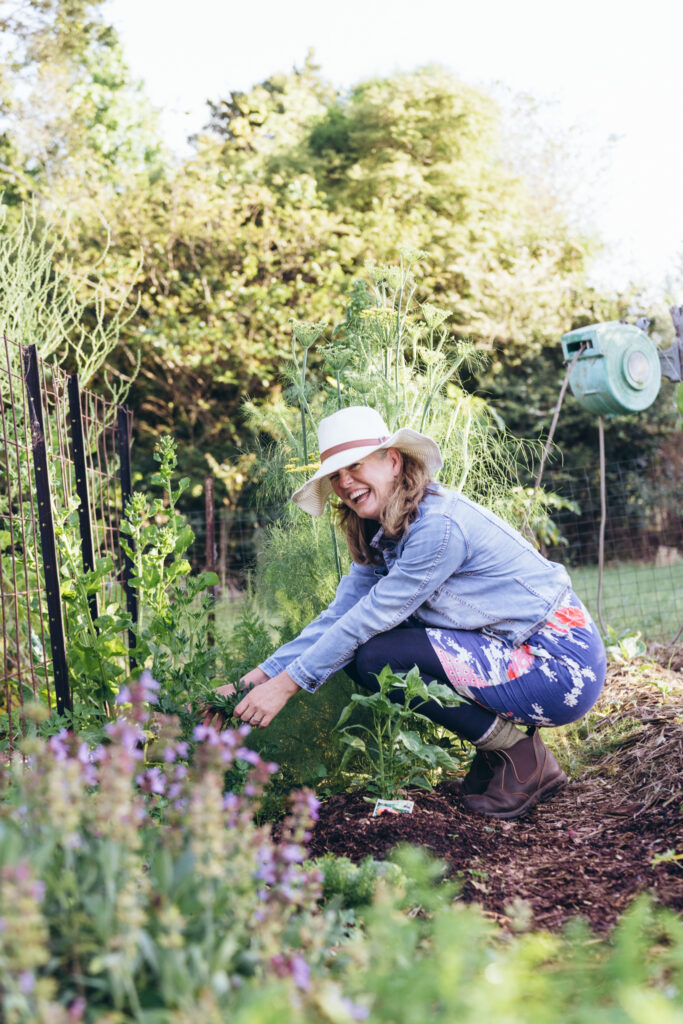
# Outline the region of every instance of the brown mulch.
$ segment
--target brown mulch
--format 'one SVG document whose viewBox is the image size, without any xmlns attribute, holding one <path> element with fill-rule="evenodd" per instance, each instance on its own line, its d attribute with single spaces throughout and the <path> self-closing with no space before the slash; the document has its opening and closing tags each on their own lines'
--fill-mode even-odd
<svg viewBox="0 0 683 1024">
<path fill-rule="evenodd" d="M 583 740 L 583 766 L 572 771 L 570 745 L 559 736 L 553 748 L 573 779 L 565 790 L 520 818 L 506 823 L 469 814 L 459 800 L 457 778 L 442 782 L 432 793 L 417 789 L 405 794 L 416 801 L 413 814 L 371 817 L 372 807 L 360 792 L 332 796 L 323 804 L 309 847 L 311 857 L 329 852 L 359 861 L 368 855 L 384 860 L 398 843 L 420 844 L 433 852 L 462 883 L 461 900 L 478 903 L 490 917 L 507 927 L 560 928 L 570 917 L 584 917 L 597 932 L 607 932 L 636 895 L 647 890 L 661 904 L 683 913 L 683 859 L 653 864 L 653 859 L 670 851 L 683 852 L 683 675 L 648 662 L 640 665 L 611 666 L 602 698 L 587 720 L 588 734 Z M 554 741 L 550 730 L 544 731 L 545 740 Z"/>
</svg>

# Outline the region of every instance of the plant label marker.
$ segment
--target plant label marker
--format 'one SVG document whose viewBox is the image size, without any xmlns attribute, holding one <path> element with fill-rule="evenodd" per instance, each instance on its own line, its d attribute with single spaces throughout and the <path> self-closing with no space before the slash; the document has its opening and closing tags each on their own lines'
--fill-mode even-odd
<svg viewBox="0 0 683 1024">
<path fill-rule="evenodd" d="M 373 811 L 372 817 L 377 817 L 384 814 L 412 814 L 414 806 L 414 801 L 410 800 L 399 800 L 401 799 L 392 800 L 378 799 L 375 804 Z"/>
</svg>

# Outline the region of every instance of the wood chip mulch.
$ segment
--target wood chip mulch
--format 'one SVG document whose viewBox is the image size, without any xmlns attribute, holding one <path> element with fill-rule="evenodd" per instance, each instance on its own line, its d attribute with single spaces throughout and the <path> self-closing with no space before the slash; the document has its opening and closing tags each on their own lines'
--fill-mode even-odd
<svg viewBox="0 0 683 1024">
<path fill-rule="evenodd" d="M 329 852 L 359 861 L 368 855 L 384 860 L 398 843 L 422 844 L 447 864 L 448 872 L 462 881 L 460 900 L 479 903 L 487 915 L 509 929 L 529 927 L 556 930 L 576 916 L 586 919 L 596 932 L 607 933 L 637 894 L 647 891 L 661 904 L 683 913 L 683 858 L 656 862 L 656 858 L 669 852 L 683 854 L 683 676 L 678 672 L 649 663 L 632 666 L 611 666 L 603 696 L 589 717 L 583 767 L 573 774 L 560 744 L 554 750 L 573 779 L 565 790 L 519 819 L 507 822 L 470 815 L 459 800 L 457 778 L 442 782 L 432 793 L 417 789 L 405 794 L 415 800 L 414 814 L 371 817 L 372 807 L 360 792 L 331 796 L 323 805 L 308 848 L 312 857 Z M 552 741 L 552 730 L 545 730 L 544 739 Z"/>
</svg>

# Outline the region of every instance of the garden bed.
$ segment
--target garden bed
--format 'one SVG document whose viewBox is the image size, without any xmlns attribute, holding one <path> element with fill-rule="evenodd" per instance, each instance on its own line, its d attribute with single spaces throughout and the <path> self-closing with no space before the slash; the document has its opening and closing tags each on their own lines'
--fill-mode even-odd
<svg viewBox="0 0 683 1024">
<path fill-rule="evenodd" d="M 608 931 L 639 892 L 650 891 L 661 904 L 683 912 L 683 859 L 656 860 L 665 853 L 683 853 L 683 680 L 681 674 L 653 664 L 610 667 L 604 693 L 587 722 L 587 728 L 545 733 L 573 780 L 562 793 L 514 822 L 497 821 L 469 814 L 459 799 L 457 778 L 442 782 L 434 792 L 410 791 L 416 805 L 412 815 L 371 817 L 372 807 L 359 792 L 332 796 L 323 806 L 309 846 L 312 857 L 329 852 L 359 861 L 368 855 L 383 860 L 399 842 L 423 845 L 447 863 L 450 872 L 462 880 L 461 900 L 479 903 L 485 912 L 505 927 L 557 929 L 572 917 L 581 916 L 598 932 Z"/>
</svg>

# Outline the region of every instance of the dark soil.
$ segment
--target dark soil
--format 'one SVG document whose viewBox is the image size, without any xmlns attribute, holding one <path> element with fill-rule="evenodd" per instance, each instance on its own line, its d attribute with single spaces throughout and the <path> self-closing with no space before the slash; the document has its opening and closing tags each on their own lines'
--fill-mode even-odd
<svg viewBox="0 0 683 1024">
<path fill-rule="evenodd" d="M 648 890 L 659 903 L 683 912 L 683 858 L 653 864 L 653 859 L 670 851 L 683 855 L 683 676 L 676 672 L 650 664 L 611 668 L 603 696 L 580 732 L 554 738 L 551 729 L 543 733 L 572 779 L 568 788 L 521 818 L 507 822 L 471 815 L 460 801 L 458 779 L 444 781 L 432 792 L 413 790 L 405 794 L 416 802 L 413 814 L 371 816 L 372 808 L 360 792 L 332 796 L 322 805 L 309 848 L 312 857 L 329 852 L 359 861 L 368 855 L 384 860 L 398 843 L 420 844 L 433 852 L 462 883 L 460 899 L 480 904 L 486 914 L 506 927 L 560 928 L 571 917 L 583 917 L 598 932 L 607 932 L 636 895 Z"/>
</svg>

